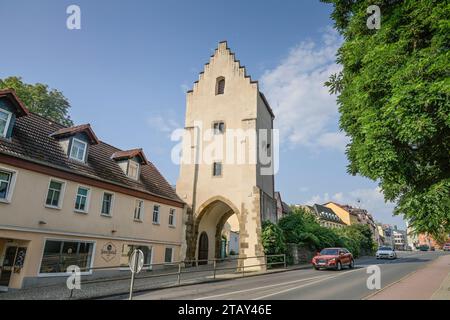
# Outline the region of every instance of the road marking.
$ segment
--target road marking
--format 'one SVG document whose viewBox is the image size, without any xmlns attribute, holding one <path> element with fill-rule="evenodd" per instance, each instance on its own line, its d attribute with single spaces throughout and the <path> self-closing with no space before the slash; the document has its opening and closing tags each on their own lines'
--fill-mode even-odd
<svg viewBox="0 0 450 320">
<path fill-rule="evenodd" d="M 430 260 L 425 260 L 425 265 L 420 266 L 419 268 L 407 274 L 403 277 L 398 280 L 393 282 L 378 290 L 362 298 L 361 300 L 369 300 L 380 293 L 389 288 L 405 280 L 413 275 L 419 271 L 426 268 L 442 256 L 439 256 L 434 259 Z M 415 256 L 422 256 L 420 253 L 418 254 L 413 255 Z"/>
<path fill-rule="evenodd" d="M 320 278 L 328 277 L 330 276 L 325 275 L 314 277 L 292 281 L 281 283 L 270 285 L 248 289 L 230 292 L 211 296 L 198 298 L 193 300 L 208 300 L 214 298 L 230 295 L 242 293 L 258 290 L 274 287 L 292 284 L 300 282 L 303 282 Z"/>
<path fill-rule="evenodd" d="M 349 274 L 354 272 L 364 270 L 368 268 L 360 268 L 362 269 L 357 269 L 345 272 L 338 275 L 329 277 L 315 281 L 305 284 L 292 288 L 287 289 L 274 293 L 273 293 L 255 298 L 251 300 L 260 300 L 277 295 L 285 293 L 291 291 L 299 289 L 305 287 L 328 280 L 334 279 L 339 277 L 343 275 Z"/>
</svg>

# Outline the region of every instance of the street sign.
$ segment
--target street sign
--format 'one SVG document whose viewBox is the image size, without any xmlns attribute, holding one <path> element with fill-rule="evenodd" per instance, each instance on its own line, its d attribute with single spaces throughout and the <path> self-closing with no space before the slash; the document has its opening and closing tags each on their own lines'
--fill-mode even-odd
<svg viewBox="0 0 450 320">
<path fill-rule="evenodd" d="M 130 257 L 129 262 L 129 267 L 132 273 L 134 273 L 138 274 L 142 270 L 144 263 L 144 255 L 142 251 L 136 248 Z"/>
<path fill-rule="evenodd" d="M 142 269 L 144 264 L 144 255 L 142 251 L 138 249 L 135 249 L 129 259 L 129 267 L 132 273 L 131 280 L 130 289 L 129 300 L 132 300 L 133 296 L 133 290 L 135 278 L 135 275 L 139 273 Z"/>
</svg>

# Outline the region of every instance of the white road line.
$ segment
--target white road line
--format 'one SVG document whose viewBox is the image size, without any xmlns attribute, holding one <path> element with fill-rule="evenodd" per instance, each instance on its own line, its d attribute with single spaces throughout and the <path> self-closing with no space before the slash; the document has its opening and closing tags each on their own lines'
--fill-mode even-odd
<svg viewBox="0 0 450 320">
<path fill-rule="evenodd" d="M 286 285 L 292 284 L 300 282 L 303 282 L 320 278 L 328 277 L 330 276 L 325 275 L 321 275 L 323 276 L 320 276 L 292 281 L 281 283 L 270 285 L 248 289 L 230 292 L 211 296 L 203 297 L 195 299 L 196 300 L 208 300 L 214 298 L 226 296 L 236 294 L 248 292 L 258 290 L 269 288 Z"/>
<path fill-rule="evenodd" d="M 329 277 L 315 281 L 305 284 L 292 288 L 287 289 L 277 292 L 262 296 L 252 299 L 253 300 L 260 300 L 277 295 L 285 293 L 291 291 L 299 289 L 305 287 L 328 280 L 334 279 L 344 275 L 358 271 L 364 270 L 367 268 L 363 268 L 361 269 L 357 269 L 350 271 L 345 272 L 340 274 L 336 276 Z"/>
</svg>

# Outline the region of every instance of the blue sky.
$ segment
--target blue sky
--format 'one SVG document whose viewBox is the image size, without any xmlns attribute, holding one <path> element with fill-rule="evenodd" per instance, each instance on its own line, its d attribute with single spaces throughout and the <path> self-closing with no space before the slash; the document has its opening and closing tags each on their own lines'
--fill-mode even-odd
<svg viewBox="0 0 450 320">
<path fill-rule="evenodd" d="M 42 82 L 62 91 L 72 104 L 71 117 L 78 124 L 89 122 L 102 140 L 124 149 L 143 147 L 147 155 L 173 185 L 177 182 L 178 168 L 170 161 L 170 151 L 174 144 L 169 138 L 170 130 L 183 126 L 185 107 L 185 91 L 190 88 L 220 40 L 226 40 L 253 79 L 258 79 L 277 116 L 276 125 L 281 131 L 280 170 L 276 178 L 276 186 L 287 203 L 320 203 L 330 200 L 356 205 L 358 199 L 379 221 L 405 226 L 400 217 L 392 217 L 392 204 L 385 204 L 376 184 L 364 178 L 349 176 L 346 172 L 347 161 L 344 152 L 346 138 L 338 129 L 338 115 L 334 97 L 329 96 L 322 85 L 330 73 L 340 69 L 334 62 L 334 56 L 341 40 L 331 28 L 333 24 L 329 17 L 332 8 L 318 0 L 298 1 L 252 0 L 244 1 L 232 0 L 222 1 L 210 0 L 170 1 L 42 0 L 38 1 L 0 0 L 0 29 L 2 33 L 2 49 L 0 53 L 0 78 L 15 75 L 20 76 L 28 83 Z M 81 7 L 81 30 L 67 30 L 66 25 L 66 9 L 71 3 Z"/>
</svg>

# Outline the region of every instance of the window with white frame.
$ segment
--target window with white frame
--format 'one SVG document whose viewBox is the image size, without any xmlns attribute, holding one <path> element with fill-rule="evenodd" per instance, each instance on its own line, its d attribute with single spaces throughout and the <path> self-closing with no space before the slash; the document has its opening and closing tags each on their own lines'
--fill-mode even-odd
<svg viewBox="0 0 450 320">
<path fill-rule="evenodd" d="M 90 189 L 85 187 L 79 187 L 77 193 L 75 204 L 75 210 L 78 212 L 84 212 L 84 213 L 88 211 L 88 207 L 89 195 Z"/>
<path fill-rule="evenodd" d="M 1 170 L 0 171 L 0 201 L 9 201 L 11 197 L 12 187 L 14 175 L 14 173 L 9 171 Z"/>
<path fill-rule="evenodd" d="M 83 141 L 73 138 L 71 148 L 70 154 L 70 158 L 84 163 L 85 159 L 87 150 L 87 143 Z"/>
<path fill-rule="evenodd" d="M 153 224 L 159 224 L 160 222 L 160 206 L 156 205 L 154 205 L 153 210 L 153 216 L 152 218 Z"/>
<path fill-rule="evenodd" d="M 51 180 L 49 186 L 47 194 L 46 202 L 46 206 L 47 206 L 55 208 L 60 208 L 61 206 L 63 190 L 64 190 L 64 183 L 59 181 L 53 180 Z"/>
<path fill-rule="evenodd" d="M 113 198 L 113 194 L 105 192 L 106 193 L 103 193 L 102 205 L 101 214 L 107 216 L 111 216 L 112 206 Z"/>
<path fill-rule="evenodd" d="M 142 221 L 143 210 L 143 206 L 144 204 L 143 200 L 136 200 L 135 202 L 134 219 L 134 220 L 138 221 Z"/>
<path fill-rule="evenodd" d="M 138 163 L 134 161 L 130 160 L 128 164 L 128 169 L 127 173 L 128 177 L 129 177 L 135 180 L 138 180 L 139 176 L 139 163 Z"/>
<path fill-rule="evenodd" d="M 0 109 L 0 137 L 6 137 L 7 131 L 8 133 L 9 124 L 11 120 L 12 116 L 12 113 L 3 109 Z"/>
<path fill-rule="evenodd" d="M 166 247 L 165 250 L 165 263 L 172 263 L 173 261 L 173 248 L 169 247 Z"/>
<path fill-rule="evenodd" d="M 169 212 L 169 226 L 174 227 L 176 222 L 176 210 L 171 208 Z"/>
</svg>

